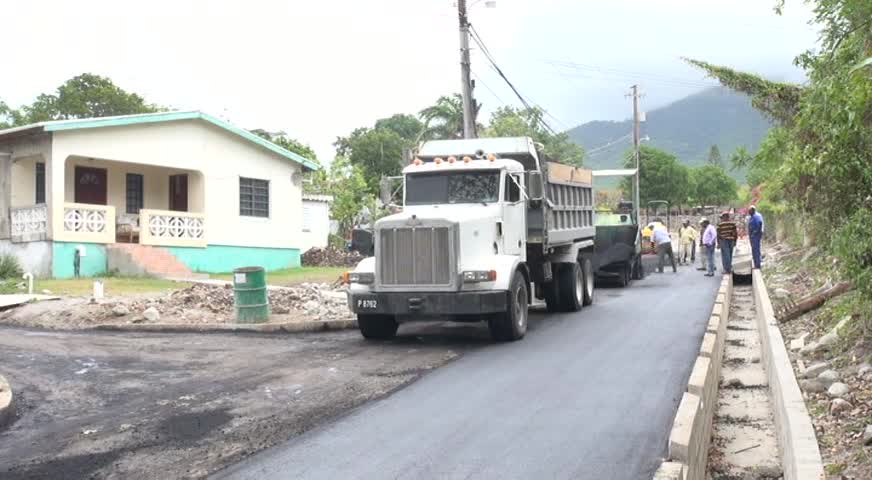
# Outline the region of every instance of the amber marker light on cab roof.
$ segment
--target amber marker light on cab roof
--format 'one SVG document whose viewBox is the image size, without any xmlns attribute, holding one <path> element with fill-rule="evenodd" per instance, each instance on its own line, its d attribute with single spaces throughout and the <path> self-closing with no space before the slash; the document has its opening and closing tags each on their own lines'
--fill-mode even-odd
<svg viewBox="0 0 872 480">
<path fill-rule="evenodd" d="M 438 165 L 442 163 L 443 161 L 441 157 L 436 157 L 434 161 L 434 163 Z"/>
<path fill-rule="evenodd" d="M 470 163 L 471 161 L 471 157 L 467 156 L 464 156 L 463 158 L 463 162 L 466 163 Z"/>
<path fill-rule="evenodd" d="M 423 162 L 419 159 L 415 159 L 413 163 L 417 166 L 421 165 Z"/>
<path fill-rule="evenodd" d="M 447 160 L 449 164 L 452 164 L 456 162 L 456 158 L 453 156 L 449 156 Z"/>
<path fill-rule="evenodd" d="M 487 159 L 491 162 L 494 162 L 496 159 L 496 155 L 495 155 L 492 153 L 491 153 L 487 155 Z"/>
</svg>

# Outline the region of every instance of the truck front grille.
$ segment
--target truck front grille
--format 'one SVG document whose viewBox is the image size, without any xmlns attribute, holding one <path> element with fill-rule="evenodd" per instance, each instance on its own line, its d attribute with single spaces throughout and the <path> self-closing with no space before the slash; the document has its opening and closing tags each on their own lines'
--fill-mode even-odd
<svg viewBox="0 0 872 480">
<path fill-rule="evenodd" d="M 454 256 L 450 254 L 450 227 L 437 227 L 417 226 L 415 227 L 403 227 L 383 228 L 378 231 L 377 253 L 379 283 L 386 286 L 450 285 L 453 271 L 451 260 Z"/>
</svg>

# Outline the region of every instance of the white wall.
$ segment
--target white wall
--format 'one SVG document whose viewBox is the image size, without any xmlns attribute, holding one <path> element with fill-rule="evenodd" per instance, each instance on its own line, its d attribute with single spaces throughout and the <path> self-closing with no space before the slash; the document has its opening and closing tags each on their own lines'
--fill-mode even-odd
<svg viewBox="0 0 872 480">
<path fill-rule="evenodd" d="M 304 223 L 301 236 L 301 253 L 313 247 L 323 248 L 327 246 L 330 229 L 330 221 L 329 206 L 328 202 L 318 201 L 303 200 L 302 203 Z"/>
<path fill-rule="evenodd" d="M 69 156 L 121 161 L 202 172 L 205 179 L 205 204 L 202 210 L 189 203 L 190 211 L 203 211 L 206 215 L 206 235 L 209 244 L 282 248 L 301 248 L 301 187 L 293 184 L 292 175 L 300 170 L 301 166 L 238 136 L 200 120 L 189 120 L 140 125 L 59 131 L 53 133 L 52 162 L 56 171 L 64 171 L 64 164 Z M 239 176 L 270 180 L 270 218 L 243 217 L 239 215 Z M 57 199 L 67 198 L 64 178 L 55 174 L 51 179 L 51 189 Z M 189 201 L 197 196 L 189 187 Z M 124 206 L 123 193 L 120 199 L 119 208 Z M 53 220 L 57 229 L 59 218 L 55 216 Z"/>
<path fill-rule="evenodd" d="M 41 156 L 32 156 L 16 159 L 11 165 L 11 175 L 12 179 L 10 207 L 16 207 L 31 206 L 36 204 L 36 165 L 37 161 L 43 161 Z"/>
</svg>

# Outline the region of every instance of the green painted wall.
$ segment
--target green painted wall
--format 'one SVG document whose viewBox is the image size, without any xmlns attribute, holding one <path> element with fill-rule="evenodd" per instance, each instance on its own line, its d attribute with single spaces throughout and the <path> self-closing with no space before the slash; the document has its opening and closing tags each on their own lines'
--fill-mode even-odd
<svg viewBox="0 0 872 480">
<path fill-rule="evenodd" d="M 106 246 L 102 244 L 65 242 L 60 242 L 54 241 L 52 247 L 52 276 L 55 278 L 74 278 L 74 259 L 76 247 L 82 245 L 86 247 L 86 256 L 81 258 L 80 269 L 80 275 L 84 277 L 90 277 L 104 275 L 107 271 L 107 263 Z"/>
<path fill-rule="evenodd" d="M 265 248 L 216 245 L 210 245 L 205 248 L 177 247 L 164 247 L 189 268 L 194 272 L 211 273 L 220 273 L 229 272 L 236 268 L 250 266 L 262 266 L 268 271 L 297 267 L 301 266 L 300 249 Z"/>
</svg>

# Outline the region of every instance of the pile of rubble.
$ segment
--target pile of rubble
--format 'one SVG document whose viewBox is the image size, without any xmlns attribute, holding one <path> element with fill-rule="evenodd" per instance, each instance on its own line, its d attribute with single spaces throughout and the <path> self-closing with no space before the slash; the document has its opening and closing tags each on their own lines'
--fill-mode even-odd
<svg viewBox="0 0 872 480">
<path fill-rule="evenodd" d="M 303 253 L 301 261 L 303 266 L 332 266 L 330 267 L 355 266 L 364 258 L 360 253 L 355 251 L 351 252 L 338 249 L 334 247 L 319 248 L 315 247 Z"/>
<path fill-rule="evenodd" d="M 134 323 L 199 323 L 229 323 L 234 321 L 234 293 L 231 285 L 220 286 L 201 284 L 194 284 L 189 287 L 171 292 L 163 296 L 151 298 L 140 298 L 127 301 L 121 300 L 103 305 L 106 318 L 127 319 Z M 307 283 L 294 287 L 285 287 L 281 289 L 269 290 L 268 294 L 271 314 L 284 316 L 289 315 L 304 321 L 346 320 L 353 318 L 347 307 L 344 292 L 334 290 L 329 284 L 311 284 Z M 272 321 L 287 321 L 280 318 Z"/>
</svg>

